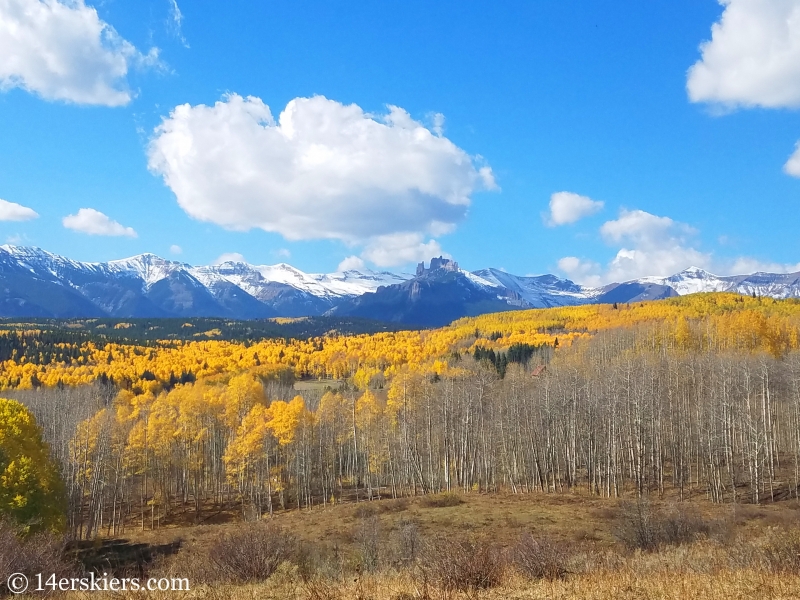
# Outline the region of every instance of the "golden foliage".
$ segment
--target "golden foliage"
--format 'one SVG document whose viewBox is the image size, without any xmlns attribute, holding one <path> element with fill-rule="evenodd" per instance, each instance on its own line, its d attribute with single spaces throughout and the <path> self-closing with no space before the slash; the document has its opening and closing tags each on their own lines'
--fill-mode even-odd
<svg viewBox="0 0 800 600">
<path fill-rule="evenodd" d="M 606 330 L 650 324 L 653 333 L 649 343 L 668 344 L 675 347 L 747 350 L 764 350 L 777 357 L 800 346 L 800 303 L 797 299 L 779 300 L 747 297 L 728 293 L 694 295 L 629 305 L 595 305 L 503 312 L 462 319 L 440 329 L 350 336 L 334 335 L 303 340 L 262 340 L 252 345 L 220 340 L 166 341 L 150 347 L 110 343 L 106 344 L 84 343 L 79 357 L 67 362 L 40 364 L 13 359 L 0 363 L 0 389 L 82 384 L 104 377 L 138 393 L 158 394 L 164 382 L 188 372 L 198 379 L 229 375 L 246 371 L 260 377 L 271 377 L 288 368 L 295 376 L 337 379 L 351 378 L 358 389 L 367 389 L 377 376 L 390 380 L 404 369 L 445 375 L 453 366 L 448 357 L 473 351 L 478 346 L 502 351 L 516 344 L 564 346 Z"/>
</svg>

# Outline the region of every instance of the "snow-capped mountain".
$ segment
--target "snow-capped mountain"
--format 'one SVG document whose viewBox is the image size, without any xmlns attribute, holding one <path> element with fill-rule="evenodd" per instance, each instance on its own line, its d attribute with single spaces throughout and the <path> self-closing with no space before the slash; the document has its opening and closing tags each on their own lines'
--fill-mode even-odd
<svg viewBox="0 0 800 600">
<path fill-rule="evenodd" d="M 601 294 L 601 290 L 581 286 L 565 279 L 561 279 L 553 275 L 527 276 L 518 276 L 493 268 L 476 271 L 472 273 L 495 287 L 513 292 L 519 297 L 521 305 L 539 308 L 585 304 L 590 302 Z"/>
<path fill-rule="evenodd" d="M 320 315 L 334 308 L 338 301 L 373 292 L 381 286 L 388 286 L 411 279 L 413 275 L 354 270 L 330 274 L 308 274 L 286 264 L 260 266 L 234 262 L 198 267 L 148 254 L 102 263 L 82 263 L 36 248 L 5 245 L 0 247 L 0 306 L 1 316 L 118 316 L 122 317 L 221 316 L 233 318 Z"/>
<path fill-rule="evenodd" d="M 256 298 L 264 297 L 265 291 L 270 284 L 282 284 L 319 298 L 332 300 L 343 297 L 355 296 L 374 291 L 380 286 L 391 285 L 410 279 L 411 275 L 385 273 L 377 273 L 370 271 L 361 272 L 353 270 L 330 274 L 307 274 L 285 263 L 258 266 L 234 262 L 225 262 L 218 265 L 189 268 L 190 273 L 203 283 L 210 284 L 221 279 L 237 285 Z"/>
<path fill-rule="evenodd" d="M 146 253 L 125 259 L 110 261 L 106 263 L 85 263 L 100 269 L 106 269 L 109 273 L 137 277 L 143 281 L 145 288 L 149 288 L 156 283 L 168 277 L 176 271 L 191 269 L 190 265 L 164 259 L 153 254 Z"/>
<path fill-rule="evenodd" d="M 284 263 L 273 265 L 252 265 L 238 261 L 206 266 L 194 266 L 148 254 L 102 263 L 82 263 L 37 248 L 0 245 L 0 317 L 171 317 L 216 316 L 240 319 L 331 314 L 362 317 L 419 325 L 441 325 L 459 317 L 502 310 L 650 300 L 700 292 L 726 291 L 780 298 L 800 297 L 800 272 L 791 274 L 760 273 L 720 277 L 694 267 L 668 277 L 650 277 L 597 288 L 585 287 L 553 275 L 517 276 L 492 267 L 473 272 L 461 270 L 456 262 L 443 258 L 433 259 L 428 267 L 420 263 L 415 275 L 355 270 L 328 274 L 308 274 Z"/>
<path fill-rule="evenodd" d="M 761 272 L 747 275 L 718 276 L 696 267 L 691 267 L 681 272 L 666 278 L 649 277 L 638 280 L 639 282 L 655 284 L 670 287 L 679 295 L 683 295 L 702 292 L 733 292 L 749 295 L 755 295 L 778 298 L 800 297 L 800 272 L 788 274 L 777 274 Z"/>
</svg>

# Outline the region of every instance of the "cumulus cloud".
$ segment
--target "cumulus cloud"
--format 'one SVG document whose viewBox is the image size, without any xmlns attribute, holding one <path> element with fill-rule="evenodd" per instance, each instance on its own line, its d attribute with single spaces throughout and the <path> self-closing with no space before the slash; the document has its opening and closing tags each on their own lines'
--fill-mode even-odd
<svg viewBox="0 0 800 600">
<path fill-rule="evenodd" d="M 800 178 L 800 141 L 796 146 L 795 151 L 790 157 L 784 166 L 784 172 L 789 175 Z"/>
<path fill-rule="evenodd" d="M 179 255 L 182 254 L 183 250 L 181 246 L 177 245 L 171 245 L 169 249 L 170 253 L 175 255 Z"/>
<path fill-rule="evenodd" d="M 21 205 L 20 204 L 0 199 L 0 221 L 25 221 L 37 218 L 39 217 L 38 213 L 32 209 Z"/>
<path fill-rule="evenodd" d="M 704 252 L 696 248 L 697 231 L 688 225 L 664 216 L 659 216 L 640 210 L 628 210 L 622 209 L 617 219 L 608 221 L 601 226 L 600 233 L 606 243 L 618 249 L 612 260 L 604 266 L 596 262 L 572 256 L 564 257 L 558 261 L 558 268 L 576 282 L 591 286 L 598 286 L 613 282 L 623 282 L 648 276 L 661 277 L 670 276 L 693 266 L 698 267 L 719 275 L 737 275 L 758 272 L 787 273 L 800 271 L 800 264 L 784 264 L 760 261 L 751 257 L 718 258 L 709 252 Z"/>
<path fill-rule="evenodd" d="M 588 286 L 598 286 L 604 283 L 601 276 L 602 268 L 600 264 L 593 261 L 581 259 L 577 257 L 569 256 L 559 259 L 558 264 L 558 268 L 572 280 Z"/>
<path fill-rule="evenodd" d="M 725 274 L 747 274 L 759 272 L 778 273 L 791 273 L 800 272 L 800 263 L 793 264 L 779 263 L 764 261 L 748 257 L 739 257 L 724 267 Z"/>
<path fill-rule="evenodd" d="M 696 230 L 685 224 L 677 222 L 668 217 L 657 216 L 642 210 L 630 210 L 622 209 L 618 219 L 609 221 L 603 224 L 600 231 L 604 239 L 612 243 L 630 242 L 638 246 L 659 246 L 681 240 L 687 235 L 695 234 Z"/>
<path fill-rule="evenodd" d="M 290 100 L 276 121 L 261 99 L 230 94 L 212 106 L 186 104 L 176 107 L 155 131 L 148 150 L 149 167 L 173 191 L 182 210 L 195 219 L 242 231 L 256 228 L 279 233 L 289 240 L 334 239 L 350 244 L 371 244 L 368 254 L 387 264 L 389 257 L 379 251 L 376 239 L 394 235 L 441 235 L 465 218 L 474 191 L 497 188 L 490 168 L 442 136 L 424 126 L 399 107 L 389 106 L 386 115 L 369 115 L 356 105 L 346 105 L 320 96 Z"/>
<path fill-rule="evenodd" d="M 630 211 L 623 209 L 618 219 L 604 223 L 600 230 L 602 236 L 608 243 L 623 245 L 609 265 L 605 277 L 609 281 L 621 281 L 646 276 L 667 276 L 691 266 L 705 268 L 711 265 L 711 255 L 697 250 L 692 246 L 692 242 L 697 233 L 692 227 L 667 217 L 659 216 L 640 210 Z"/>
<path fill-rule="evenodd" d="M 90 235 L 109 236 L 121 236 L 134 238 L 138 235 L 133 228 L 124 226 L 118 222 L 111 219 L 103 213 L 91 208 L 81 208 L 76 214 L 67 216 L 62 219 L 62 223 L 65 228 Z"/>
<path fill-rule="evenodd" d="M 590 216 L 600 211 L 604 206 L 603 201 L 595 201 L 588 197 L 579 195 L 571 192 L 558 192 L 552 194 L 549 205 L 550 213 L 547 219 L 547 224 L 552 227 L 568 224 L 572 224 L 585 217 Z"/>
<path fill-rule="evenodd" d="M 234 253 L 224 253 L 218 257 L 215 261 L 212 262 L 212 265 L 219 265 L 227 262 L 242 263 L 246 263 L 245 257 L 242 254 L 233 252 Z"/>
<path fill-rule="evenodd" d="M 365 268 L 365 262 L 359 257 L 354 255 L 344 258 L 339 264 L 337 268 L 337 272 L 343 272 L 353 270 L 361 270 Z"/>
<path fill-rule="evenodd" d="M 691 101 L 717 103 L 731 107 L 752 107 L 756 106 L 772 108 L 800 106 L 800 3 L 796 0 L 718 0 L 725 7 L 720 20 L 712 26 L 711 39 L 700 46 L 702 58 L 689 69 L 687 83 L 688 93 Z"/>
<path fill-rule="evenodd" d="M 0 89 L 21 88 L 39 95 L 46 100 L 59 100 L 81 104 L 115 106 L 128 104 L 133 96 L 127 85 L 126 77 L 130 67 L 144 67 L 158 64 L 158 49 L 153 48 L 145 55 L 124 39 L 107 23 L 100 19 L 95 9 L 85 4 L 83 0 L 0 0 Z"/>
<path fill-rule="evenodd" d="M 640 210 L 628 210 L 622 209 L 617 219 L 606 221 L 599 230 L 603 238 L 609 245 L 620 246 L 616 255 L 604 269 L 597 263 L 572 257 L 565 257 L 559 261 L 559 268 L 577 282 L 592 285 L 629 280 L 647 276 L 668 276 L 691 266 L 706 268 L 712 265 L 712 255 L 693 248 L 693 239 L 697 233 L 692 227 L 667 217 L 659 216 Z"/>
<path fill-rule="evenodd" d="M 424 235 L 417 233 L 409 233 L 405 232 L 376 237 L 368 243 L 361 255 L 365 259 L 380 267 L 388 267 L 421 262 L 437 256 L 450 256 L 443 252 L 439 243 L 435 240 L 424 241 Z"/>
</svg>

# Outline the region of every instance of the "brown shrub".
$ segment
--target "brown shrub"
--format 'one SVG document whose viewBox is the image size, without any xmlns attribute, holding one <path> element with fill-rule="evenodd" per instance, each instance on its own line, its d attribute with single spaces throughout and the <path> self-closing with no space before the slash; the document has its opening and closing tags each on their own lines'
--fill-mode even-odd
<svg viewBox="0 0 800 600">
<path fill-rule="evenodd" d="M 745 542 L 734 545 L 729 550 L 729 554 L 735 567 L 764 569 L 776 573 L 800 575 L 800 529 L 792 529 L 790 530 L 774 530 L 769 532 L 766 537 L 754 542 Z"/>
<path fill-rule="evenodd" d="M 408 566 L 414 563 L 418 557 L 422 547 L 422 540 L 417 523 L 412 520 L 405 519 L 401 519 L 398 524 L 394 537 L 394 543 L 395 563 L 399 566 Z"/>
<path fill-rule="evenodd" d="M 452 507 L 460 505 L 464 503 L 464 501 L 459 494 L 452 492 L 445 492 L 445 493 L 426 495 L 420 500 L 420 506 L 427 508 L 435 508 Z"/>
<path fill-rule="evenodd" d="M 282 562 L 291 560 L 295 557 L 297 546 L 295 538 L 274 524 L 248 524 L 239 527 L 222 535 L 210 543 L 206 551 L 195 555 L 193 568 L 182 561 L 182 553 L 177 556 L 183 568 L 192 571 L 196 579 L 209 583 L 222 581 L 236 583 L 264 581 L 274 573 Z"/>
<path fill-rule="evenodd" d="M 365 502 L 359 504 L 353 511 L 353 516 L 358 519 L 364 519 L 372 517 L 376 515 L 380 512 L 378 507 L 374 504 L 370 502 Z"/>
<path fill-rule="evenodd" d="M 536 538 L 527 532 L 521 536 L 511 550 L 511 562 L 522 574 L 533 579 L 542 579 L 553 580 L 562 578 L 568 573 L 567 564 L 569 554 L 563 545 L 546 538 Z"/>
<path fill-rule="evenodd" d="M 385 512 L 391 512 L 393 513 L 406 511 L 409 507 L 410 502 L 408 498 L 402 497 L 383 502 L 382 505 L 384 508 Z"/>
<path fill-rule="evenodd" d="M 304 583 L 303 589 L 306 600 L 339 600 L 343 597 L 340 583 L 332 580 L 321 578 L 314 578 Z"/>
<path fill-rule="evenodd" d="M 408 509 L 410 501 L 406 498 L 395 498 L 397 499 L 366 502 L 360 503 L 353 511 L 353 516 L 357 518 L 361 519 L 384 513 L 391 513 L 402 512 Z"/>
<path fill-rule="evenodd" d="M 646 499 L 641 499 L 635 503 L 625 502 L 621 504 L 613 533 L 627 548 L 654 551 L 665 545 L 680 545 L 692 542 L 703 536 L 707 536 L 711 530 L 710 526 L 691 505 L 683 505 L 664 511 L 654 510 Z"/>
<path fill-rule="evenodd" d="M 363 519 L 357 524 L 353 533 L 353 538 L 357 548 L 359 565 L 364 571 L 371 572 L 377 570 L 381 556 L 381 526 L 380 519 L 376 516 L 372 516 Z"/>
<path fill-rule="evenodd" d="M 37 573 L 55 574 L 57 578 L 66 577 L 76 572 L 76 567 L 64 558 L 64 551 L 66 544 L 64 539 L 48 533 L 41 533 L 23 538 L 20 528 L 0 519 L 0 574 L 3 578 L 0 582 L 0 597 L 10 593 L 5 578 L 13 573 L 22 573 L 30 579 Z"/>
<path fill-rule="evenodd" d="M 445 591 L 471 591 L 496 587 L 501 583 L 505 567 L 503 554 L 492 542 L 485 538 L 479 539 L 450 539 L 440 538 L 427 545 L 421 566 L 424 580 Z"/>
<path fill-rule="evenodd" d="M 693 506 L 687 505 L 673 506 L 664 513 L 658 515 L 657 521 L 659 528 L 661 544 L 674 545 L 679 545 L 691 543 L 702 537 L 708 536 L 711 531 L 711 524 L 706 521 Z"/>
</svg>

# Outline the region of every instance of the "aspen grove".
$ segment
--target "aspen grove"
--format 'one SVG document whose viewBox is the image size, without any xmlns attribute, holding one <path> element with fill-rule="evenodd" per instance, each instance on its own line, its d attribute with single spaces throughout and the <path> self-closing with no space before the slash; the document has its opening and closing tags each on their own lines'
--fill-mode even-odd
<svg viewBox="0 0 800 600">
<path fill-rule="evenodd" d="M 287 509 L 312 510 L 320 505 L 453 491 L 469 492 L 562 493 L 575 491 L 614 498 L 676 493 L 681 499 L 702 495 L 715 502 L 762 503 L 799 495 L 800 475 L 800 302 L 706 294 L 632 306 L 595 306 L 501 313 L 466 319 L 440 330 L 241 344 L 223 342 L 173 343 L 154 348 L 84 346 L 74 363 L 37 364 L 25 370 L 15 361 L 4 362 L 5 394 L 22 402 L 36 415 L 67 486 L 69 530 L 76 536 L 120 535 L 128 528 L 156 528 L 180 517 L 198 522 L 219 511 L 236 509 L 246 521 Z M 295 386 L 294 381 L 311 378 L 323 380 L 318 387 Z M 182 382 L 174 374 L 191 372 Z"/>
</svg>

